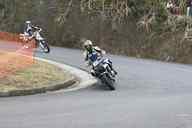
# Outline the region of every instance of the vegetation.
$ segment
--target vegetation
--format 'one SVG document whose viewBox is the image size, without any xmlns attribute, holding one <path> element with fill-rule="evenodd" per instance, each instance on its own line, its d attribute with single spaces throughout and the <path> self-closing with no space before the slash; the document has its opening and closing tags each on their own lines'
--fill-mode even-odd
<svg viewBox="0 0 192 128">
<path fill-rule="evenodd" d="M 45 35 L 51 44 L 60 46 L 80 48 L 81 44 L 80 42 L 81 38 L 87 38 L 93 40 L 96 44 L 113 53 L 139 57 L 144 57 L 158 59 L 168 61 L 174 61 L 187 63 L 191 63 L 190 56 L 192 50 L 190 46 L 190 41 L 183 40 L 186 26 L 189 19 L 184 16 L 186 12 L 186 0 L 175 0 L 181 12 L 182 16 L 171 15 L 165 7 L 167 0 L 64 0 L 53 0 L 49 1 L 45 0 L 26 0 L 21 2 L 20 0 L 1 0 L 0 5 L 0 30 L 5 31 L 18 32 L 22 32 L 23 26 L 23 22 L 26 20 L 32 20 L 34 24 L 37 24 L 43 28 Z"/>
<path fill-rule="evenodd" d="M 59 82 L 64 81 L 72 77 L 71 76 L 69 73 L 61 71 L 60 69 L 52 65 L 42 62 L 37 61 L 35 64 L 30 67 L 29 68 L 17 71 L 16 73 L 8 76 L 4 78 L 0 78 L 0 91 L 6 91 L 4 92 L 15 90 L 21 90 L 28 89 L 39 88 L 48 86 L 50 84 L 54 84 L 55 82 Z"/>
</svg>

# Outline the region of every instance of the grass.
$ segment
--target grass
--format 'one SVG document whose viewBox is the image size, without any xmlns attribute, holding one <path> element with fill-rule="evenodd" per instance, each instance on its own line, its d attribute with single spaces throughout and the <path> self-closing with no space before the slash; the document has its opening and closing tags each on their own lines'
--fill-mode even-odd
<svg viewBox="0 0 192 128">
<path fill-rule="evenodd" d="M 0 78 L 0 91 L 8 91 L 17 90 L 24 89 L 22 90 L 29 89 L 38 88 L 47 86 L 53 83 L 58 82 L 64 81 L 72 77 L 68 72 L 64 71 L 57 67 L 50 64 L 44 62 L 36 61 L 34 64 L 29 67 L 15 72 L 15 73 L 8 76 L 4 78 Z"/>
</svg>

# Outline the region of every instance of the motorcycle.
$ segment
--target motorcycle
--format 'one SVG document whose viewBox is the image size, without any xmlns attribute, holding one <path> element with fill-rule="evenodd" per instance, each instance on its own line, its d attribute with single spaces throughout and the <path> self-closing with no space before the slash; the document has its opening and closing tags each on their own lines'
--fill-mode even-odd
<svg viewBox="0 0 192 128">
<path fill-rule="evenodd" d="M 105 84 L 110 90 L 115 90 L 115 85 L 114 87 L 115 81 L 115 75 L 113 74 L 112 73 L 110 66 L 111 63 L 110 62 L 108 59 L 103 59 L 93 62 L 92 67 L 93 71 L 94 69 L 94 73 L 92 73 L 92 75 L 99 79 L 100 79 L 101 83 Z"/>
<path fill-rule="evenodd" d="M 42 30 L 41 28 L 35 28 L 37 29 L 33 34 L 33 38 L 35 39 L 36 43 L 36 45 L 40 47 L 44 53 L 49 53 L 50 52 L 50 48 L 48 44 L 44 38 L 42 37 L 40 33 Z M 27 36 L 29 35 L 24 34 L 20 34 L 21 38 L 22 39 L 27 42 L 27 41 L 31 39 L 28 38 L 31 38 Z"/>
</svg>

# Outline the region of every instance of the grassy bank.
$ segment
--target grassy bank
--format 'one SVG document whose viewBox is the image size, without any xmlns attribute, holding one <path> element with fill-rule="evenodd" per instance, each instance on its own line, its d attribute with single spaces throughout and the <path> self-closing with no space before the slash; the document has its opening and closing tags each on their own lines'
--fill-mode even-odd
<svg viewBox="0 0 192 128">
<path fill-rule="evenodd" d="M 35 63 L 28 68 L 18 71 L 13 74 L 6 77 L 0 79 L 0 91 L 4 91 L 21 90 L 21 89 L 23 90 L 28 89 L 39 88 L 47 86 L 51 84 L 59 82 L 64 81 L 72 77 L 69 73 L 64 71 L 59 68 L 44 62 L 36 61 Z"/>
</svg>

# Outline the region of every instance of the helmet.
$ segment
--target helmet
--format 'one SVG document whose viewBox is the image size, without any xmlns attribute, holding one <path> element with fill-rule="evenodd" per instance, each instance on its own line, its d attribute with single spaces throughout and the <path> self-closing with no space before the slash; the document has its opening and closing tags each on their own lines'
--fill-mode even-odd
<svg viewBox="0 0 192 128">
<path fill-rule="evenodd" d="M 93 45 L 92 41 L 88 40 L 86 40 L 83 45 L 84 47 L 88 46 L 92 46 Z"/>
<path fill-rule="evenodd" d="M 25 21 L 26 24 L 31 24 L 31 21 Z"/>
<path fill-rule="evenodd" d="M 88 40 L 86 40 L 83 45 L 85 49 L 89 51 L 90 50 L 91 50 L 93 45 L 92 41 Z"/>
</svg>

